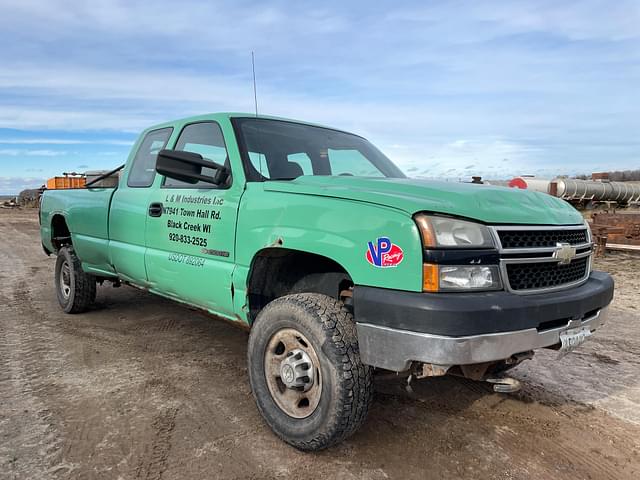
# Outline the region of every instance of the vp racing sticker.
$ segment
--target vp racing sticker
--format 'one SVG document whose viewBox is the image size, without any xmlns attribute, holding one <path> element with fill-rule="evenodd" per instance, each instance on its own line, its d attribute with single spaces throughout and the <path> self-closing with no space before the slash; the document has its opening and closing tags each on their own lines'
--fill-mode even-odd
<svg viewBox="0 0 640 480">
<path fill-rule="evenodd" d="M 368 245 L 368 249 L 366 253 L 366 260 L 373 266 L 381 268 L 395 267 L 402 262 L 404 254 L 402 249 L 397 245 L 392 243 L 388 237 L 378 237 L 375 244 L 369 240 Z"/>
</svg>

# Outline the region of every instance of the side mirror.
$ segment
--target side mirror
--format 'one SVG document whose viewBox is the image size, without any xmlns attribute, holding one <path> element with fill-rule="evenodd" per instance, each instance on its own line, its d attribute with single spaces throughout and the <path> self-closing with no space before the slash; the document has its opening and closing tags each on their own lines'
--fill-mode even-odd
<svg viewBox="0 0 640 480">
<path fill-rule="evenodd" d="M 192 152 L 163 149 L 157 154 L 156 171 L 160 174 L 173 179 L 191 184 L 195 184 L 201 181 L 217 185 L 223 184 L 229 176 L 229 171 L 227 167 L 205 159 L 200 154 Z M 212 176 L 203 175 L 202 172 L 203 167 L 210 168 L 215 170 L 215 174 Z"/>
</svg>

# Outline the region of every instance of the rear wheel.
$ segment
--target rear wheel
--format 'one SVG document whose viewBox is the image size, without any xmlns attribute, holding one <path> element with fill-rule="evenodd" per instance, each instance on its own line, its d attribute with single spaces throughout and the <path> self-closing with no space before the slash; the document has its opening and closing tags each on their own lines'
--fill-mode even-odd
<svg viewBox="0 0 640 480">
<path fill-rule="evenodd" d="M 95 301 L 96 295 L 96 282 L 95 277 L 84 272 L 81 267 L 81 263 L 73 251 L 72 247 L 66 246 L 59 249 L 55 269 L 55 282 L 57 297 L 60 304 L 65 313 L 80 313 L 86 311 L 91 304 Z"/>
<path fill-rule="evenodd" d="M 357 430 L 364 421 L 372 399 L 372 383 L 371 368 L 362 364 L 359 353 L 355 325 L 352 316 L 340 301 L 324 295 L 309 293 L 290 295 L 274 300 L 262 310 L 252 327 L 248 349 L 249 375 L 254 397 L 260 412 L 273 431 L 286 442 L 301 450 L 319 450 L 340 442 Z"/>
</svg>

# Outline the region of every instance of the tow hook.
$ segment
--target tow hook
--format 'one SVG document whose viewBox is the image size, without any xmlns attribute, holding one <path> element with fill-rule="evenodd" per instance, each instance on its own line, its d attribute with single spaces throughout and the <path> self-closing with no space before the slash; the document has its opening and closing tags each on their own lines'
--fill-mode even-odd
<svg viewBox="0 0 640 480">
<path fill-rule="evenodd" d="M 494 377 L 492 378 L 485 378 L 486 382 L 493 384 L 493 388 L 494 392 L 501 393 L 515 393 L 521 389 L 521 383 L 517 380 L 513 378 L 509 377 Z"/>
</svg>

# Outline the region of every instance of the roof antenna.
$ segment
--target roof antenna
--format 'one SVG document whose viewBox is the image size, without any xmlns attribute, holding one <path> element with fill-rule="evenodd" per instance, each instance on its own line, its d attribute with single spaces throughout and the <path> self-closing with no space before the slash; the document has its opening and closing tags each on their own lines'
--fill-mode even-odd
<svg viewBox="0 0 640 480">
<path fill-rule="evenodd" d="M 253 83 L 254 98 L 255 110 L 255 114 L 257 118 L 258 116 L 258 109 L 257 96 L 256 81 L 255 66 L 254 51 L 252 51 L 251 54 L 252 63 Z"/>
<path fill-rule="evenodd" d="M 253 78 L 254 103 L 255 107 L 255 112 L 256 120 L 258 117 L 258 113 L 257 92 L 256 83 L 255 64 L 255 60 L 254 51 L 251 51 L 252 68 Z M 262 160 L 263 154 L 258 152 L 259 168 L 259 173 L 262 178 Z M 258 139 L 260 136 L 259 123 L 257 126 Z"/>
</svg>

